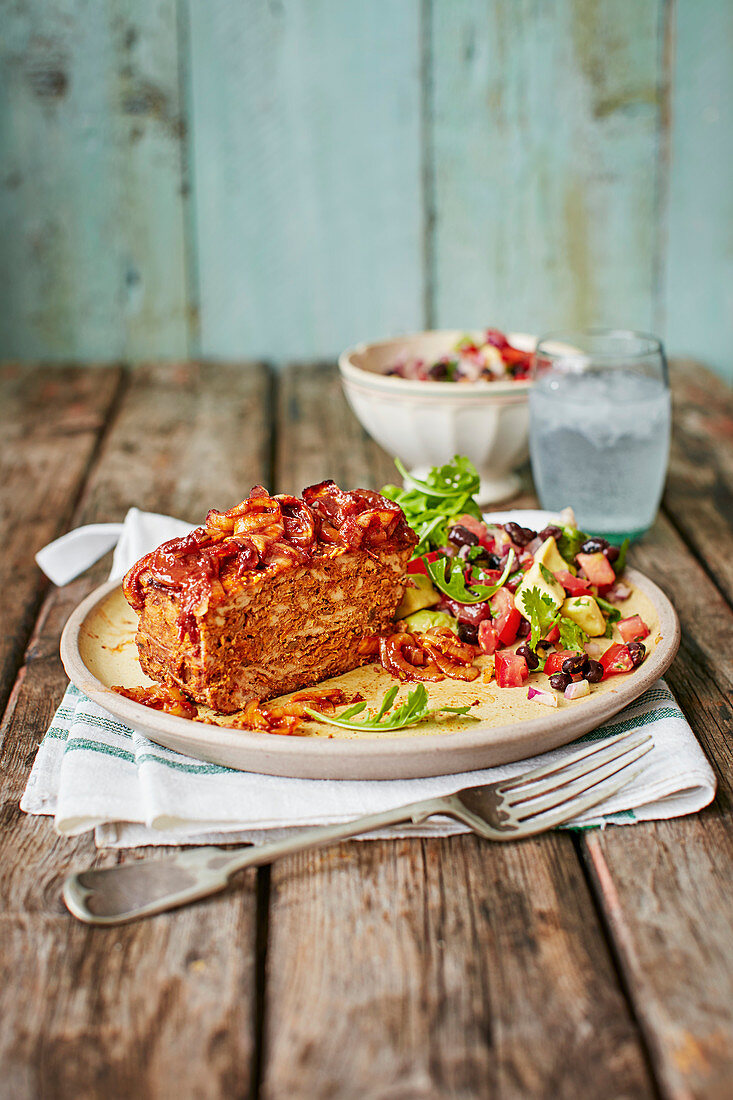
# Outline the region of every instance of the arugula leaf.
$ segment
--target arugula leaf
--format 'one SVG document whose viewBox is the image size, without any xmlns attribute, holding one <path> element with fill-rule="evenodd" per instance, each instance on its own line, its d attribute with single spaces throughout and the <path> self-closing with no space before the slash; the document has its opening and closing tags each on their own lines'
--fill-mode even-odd
<svg viewBox="0 0 733 1100">
<path fill-rule="evenodd" d="M 522 600 L 526 614 L 528 615 L 531 628 L 529 645 L 534 651 L 537 644 L 552 628 L 555 624 L 559 615 L 552 600 L 547 595 L 540 592 L 539 588 L 535 587 L 522 594 Z"/>
<path fill-rule="evenodd" d="M 573 649 L 582 652 L 588 639 L 588 635 L 578 624 L 568 617 L 560 616 L 558 623 L 560 635 L 560 644 L 563 649 Z"/>
<path fill-rule="evenodd" d="M 395 731 L 445 714 L 449 717 L 465 717 L 478 721 L 478 716 L 469 714 L 470 706 L 459 707 L 447 706 L 430 709 L 428 693 L 424 685 L 420 682 L 408 695 L 406 700 L 389 715 L 388 712 L 393 704 L 398 691 L 398 684 L 388 690 L 375 714 L 360 721 L 352 721 L 353 716 L 365 709 L 367 703 L 360 703 L 348 708 L 336 717 L 327 716 L 309 708 L 305 708 L 306 713 L 315 720 L 347 729 L 358 730 L 373 730 L 381 732 Z"/>
<path fill-rule="evenodd" d="M 450 521 L 463 514 L 468 514 L 479 520 L 483 517 L 474 497 L 480 487 L 480 478 L 473 464 L 464 456 L 455 456 L 452 462 L 440 467 L 433 467 L 423 481 L 412 476 L 397 458 L 394 463 L 404 480 L 405 488 L 387 484 L 381 490 L 382 494 L 397 503 L 403 510 L 408 524 L 418 536 L 419 541 L 413 553 L 416 557 L 446 544 Z"/>
<path fill-rule="evenodd" d="M 467 588 L 463 562 L 458 558 L 441 557 L 432 562 L 426 562 L 426 567 L 435 586 L 451 598 L 463 604 L 474 604 L 488 600 L 504 585 L 510 574 L 514 561 L 514 552 L 510 550 L 502 575 L 495 584 L 487 585 L 475 581 Z"/>
<path fill-rule="evenodd" d="M 599 596 L 595 597 L 596 602 L 603 612 L 609 623 L 614 623 L 621 619 L 621 613 L 619 609 L 609 602 Z"/>
<path fill-rule="evenodd" d="M 620 548 L 619 555 L 613 565 L 614 570 L 617 576 L 622 573 L 625 567 L 627 554 L 630 544 L 631 539 L 627 537 L 623 541 Z"/>
</svg>

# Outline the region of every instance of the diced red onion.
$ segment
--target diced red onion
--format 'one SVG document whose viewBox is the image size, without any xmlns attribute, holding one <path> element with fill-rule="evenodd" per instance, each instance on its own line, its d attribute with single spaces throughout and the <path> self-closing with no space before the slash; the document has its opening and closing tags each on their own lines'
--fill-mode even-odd
<svg viewBox="0 0 733 1100">
<path fill-rule="evenodd" d="M 542 540 L 538 537 L 530 541 L 525 547 L 525 551 L 532 555 L 535 554 L 542 544 Z"/>
<path fill-rule="evenodd" d="M 576 682 L 571 682 L 564 692 L 565 698 L 571 700 L 584 697 L 590 694 L 590 685 L 587 680 L 582 679 Z"/>
<path fill-rule="evenodd" d="M 623 582 L 618 582 L 606 593 L 606 598 L 609 602 L 616 603 L 622 602 L 630 596 L 632 591 L 630 587 Z"/>
<path fill-rule="evenodd" d="M 538 689 L 531 687 L 528 688 L 528 699 L 535 699 L 538 703 L 555 708 L 558 706 L 558 699 L 557 695 Z"/>
</svg>

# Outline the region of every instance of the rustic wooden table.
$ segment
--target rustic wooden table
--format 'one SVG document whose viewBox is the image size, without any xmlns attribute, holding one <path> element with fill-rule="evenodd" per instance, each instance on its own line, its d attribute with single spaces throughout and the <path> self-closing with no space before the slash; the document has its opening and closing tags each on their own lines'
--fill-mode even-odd
<svg viewBox="0 0 733 1100">
<path fill-rule="evenodd" d="M 275 379 L 258 365 L 184 364 L 121 368 L 8 366 L 0 372 L 0 506 L 2 517 L 0 688 L 2 695 L 2 917 L 0 921 L 0 1094 L 3 1098 L 188 1097 L 503 1098 L 730 1097 L 733 1089 L 733 981 L 731 915 L 733 833 L 730 722 L 733 681 L 733 403 L 726 387 L 690 362 L 674 365 L 675 432 L 668 488 L 657 524 L 631 556 L 672 597 L 683 626 L 683 642 L 668 679 L 719 776 L 717 802 L 698 816 L 601 832 L 557 833 L 509 846 L 492 846 L 467 835 L 450 839 L 347 843 L 248 874 L 214 899 L 131 926 L 99 931 L 74 922 L 59 901 L 60 882 L 72 868 L 138 858 L 143 852 L 97 854 L 88 835 L 73 841 L 55 836 L 50 819 L 22 815 L 17 806 L 37 747 L 67 683 L 58 656 L 59 633 L 71 609 L 106 576 L 107 561 L 61 590 L 48 586 L 32 560 L 36 549 L 73 525 L 120 519 L 131 504 L 200 522 L 209 506 L 231 507 L 255 481 L 288 492 L 331 475 L 344 486 L 377 486 L 392 478 L 391 462 L 363 434 L 345 405 L 333 368 L 300 366 Z"/>
</svg>

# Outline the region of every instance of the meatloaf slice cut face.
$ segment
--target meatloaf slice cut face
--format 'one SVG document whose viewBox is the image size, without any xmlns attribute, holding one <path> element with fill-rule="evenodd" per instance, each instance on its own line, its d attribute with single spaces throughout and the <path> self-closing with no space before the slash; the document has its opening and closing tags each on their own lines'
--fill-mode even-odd
<svg viewBox="0 0 733 1100">
<path fill-rule="evenodd" d="M 239 506 L 224 513 L 210 511 L 205 524 L 183 538 L 169 541 L 139 561 L 126 575 L 123 586 L 127 600 L 139 614 L 137 644 L 141 666 L 148 676 L 181 689 L 189 697 L 222 713 L 234 713 L 252 699 L 265 700 L 351 670 L 371 659 L 368 639 L 387 630 L 404 593 L 406 564 L 418 540 L 395 503 L 369 490 L 343 491 L 330 481 L 304 489 L 303 499 L 285 495 L 271 496 L 258 485 Z"/>
</svg>

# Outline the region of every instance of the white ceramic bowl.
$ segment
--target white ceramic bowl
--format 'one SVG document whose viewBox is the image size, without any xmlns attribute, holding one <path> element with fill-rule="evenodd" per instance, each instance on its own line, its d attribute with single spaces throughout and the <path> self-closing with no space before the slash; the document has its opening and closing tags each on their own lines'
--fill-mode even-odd
<svg viewBox="0 0 733 1100">
<path fill-rule="evenodd" d="M 366 431 L 388 452 L 398 457 L 417 476 L 424 475 L 431 466 L 446 464 L 457 454 L 465 455 L 474 463 L 481 477 L 480 503 L 486 504 L 506 499 L 516 493 L 520 484 L 513 471 L 528 455 L 528 403 L 529 381 L 501 381 L 466 383 L 424 382 L 387 375 L 383 372 L 404 357 L 434 361 L 450 351 L 466 330 L 436 330 L 358 346 L 344 352 L 339 360 L 342 382 L 349 404 Z M 506 336 L 515 347 L 532 352 L 537 339 L 526 334 L 510 333 Z"/>
</svg>

